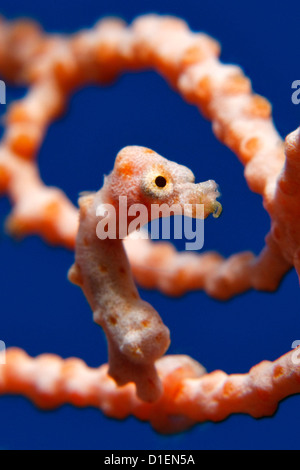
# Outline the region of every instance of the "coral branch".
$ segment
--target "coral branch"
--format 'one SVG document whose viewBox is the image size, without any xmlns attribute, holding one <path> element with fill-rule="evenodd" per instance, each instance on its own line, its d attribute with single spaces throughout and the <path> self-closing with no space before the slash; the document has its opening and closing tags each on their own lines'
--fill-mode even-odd
<svg viewBox="0 0 300 470">
<path fill-rule="evenodd" d="M 230 414 L 239 413 L 248 414 L 256 418 L 273 415 L 280 401 L 289 396 L 300 392 L 300 366 L 293 363 L 293 356 L 298 351 L 291 351 L 274 362 L 264 361 L 251 369 L 248 374 L 235 374 L 231 375 L 218 371 L 206 374 L 202 366 L 187 356 L 166 356 L 155 363 L 163 386 L 163 393 L 159 400 L 151 404 L 142 401 L 136 396 L 135 387 L 132 383 L 119 388 L 107 373 L 108 369 L 106 364 L 97 369 L 88 368 L 82 360 L 73 358 L 64 360 L 57 356 L 45 354 L 33 359 L 20 349 L 8 349 L 7 354 L 7 364 L 0 366 L 0 394 L 11 394 L 24 395 L 41 408 L 50 409 L 68 403 L 81 407 L 92 406 L 102 410 L 107 416 L 123 419 L 132 414 L 142 421 L 149 421 L 157 431 L 165 433 L 180 432 L 196 423 L 209 420 L 217 422 L 226 419 Z"/>
<path fill-rule="evenodd" d="M 249 289 L 254 288 L 258 290 L 273 291 L 277 288 L 282 278 L 290 268 L 291 264 L 283 259 L 279 250 L 269 235 L 266 246 L 257 258 L 250 251 L 233 255 L 227 259 L 215 252 L 207 252 L 202 254 L 192 253 L 178 253 L 173 245 L 168 242 L 162 242 L 154 243 L 149 240 L 142 239 L 138 240 L 128 238 L 125 242 L 126 250 L 129 257 L 133 273 L 138 283 L 147 288 L 155 288 L 170 296 L 179 296 L 192 290 L 203 290 L 212 297 L 221 300 L 226 300 Z"/>
<path fill-rule="evenodd" d="M 277 244 L 281 249 L 284 256 L 290 263 L 294 265 L 300 278 L 300 228 L 299 211 L 300 189 L 299 180 L 300 182 L 300 128 L 299 128 L 287 136 L 285 145 L 286 157 L 285 165 L 279 177 L 274 199 L 270 204 L 270 213 L 272 220 L 272 227 L 271 232 L 273 237 Z"/>
</svg>

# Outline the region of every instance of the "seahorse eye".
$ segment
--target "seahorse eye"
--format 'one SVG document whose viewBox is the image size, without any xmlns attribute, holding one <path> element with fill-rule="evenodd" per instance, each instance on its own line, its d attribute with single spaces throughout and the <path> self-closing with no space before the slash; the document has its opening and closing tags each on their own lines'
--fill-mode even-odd
<svg viewBox="0 0 300 470">
<path fill-rule="evenodd" d="M 166 178 L 163 176 L 157 176 L 155 180 L 155 184 L 160 188 L 162 188 L 166 186 L 167 182 Z"/>
</svg>

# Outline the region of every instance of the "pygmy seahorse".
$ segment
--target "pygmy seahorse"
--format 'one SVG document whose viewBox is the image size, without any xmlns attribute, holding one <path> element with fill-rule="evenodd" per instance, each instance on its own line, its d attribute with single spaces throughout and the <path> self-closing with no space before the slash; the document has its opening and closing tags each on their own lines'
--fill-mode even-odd
<svg viewBox="0 0 300 470">
<path fill-rule="evenodd" d="M 126 217 L 126 228 L 120 222 L 120 200 L 126 201 L 126 210 L 138 203 L 146 207 L 148 216 L 147 222 L 151 220 L 151 208 L 153 204 L 165 204 L 184 208 L 184 214 L 193 217 L 198 217 L 197 205 L 202 204 L 202 219 L 212 213 L 218 217 L 222 208 L 220 203 L 216 200 L 219 195 L 216 183 L 212 180 L 196 184 L 194 174 L 186 167 L 170 161 L 151 150 L 143 147 L 131 146 L 123 149 L 118 153 L 113 170 L 109 176 L 105 177 L 103 187 L 98 192 L 80 197 L 79 201 L 80 211 L 80 223 L 76 242 L 75 261 L 69 272 L 69 280 L 81 287 L 92 309 L 94 321 L 102 327 L 107 337 L 109 358 L 109 373 L 119 386 L 133 381 L 136 385 L 138 396 L 145 401 L 154 401 L 161 395 L 161 385 L 155 366 L 155 361 L 165 353 L 170 343 L 169 331 L 154 308 L 140 298 L 132 276 L 130 266 L 123 245 L 121 233 L 129 234 L 133 216 Z M 97 226 L 105 216 L 108 225 L 110 220 L 114 225 L 114 236 L 100 239 L 97 235 Z"/>
</svg>

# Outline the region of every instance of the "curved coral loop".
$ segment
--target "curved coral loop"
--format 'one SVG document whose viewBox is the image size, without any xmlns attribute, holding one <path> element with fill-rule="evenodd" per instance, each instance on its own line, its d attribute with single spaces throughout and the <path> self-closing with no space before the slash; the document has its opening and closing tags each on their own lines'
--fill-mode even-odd
<svg viewBox="0 0 300 470">
<path fill-rule="evenodd" d="M 239 67 L 222 64 L 219 60 L 220 48 L 218 43 L 206 35 L 191 32 L 185 22 L 176 18 L 147 15 L 136 19 L 129 28 L 119 19 L 102 20 L 90 30 L 82 31 L 71 36 L 46 35 L 36 23 L 25 21 L 8 22 L 0 19 L 0 73 L 7 80 L 28 86 L 29 90 L 25 98 L 11 105 L 6 116 L 6 129 L 0 148 L 0 191 L 9 195 L 13 208 L 6 227 L 15 236 L 38 234 L 50 243 L 74 248 L 78 225 L 78 212 L 60 189 L 46 187 L 40 178 L 35 159 L 49 124 L 64 111 L 69 95 L 79 87 L 91 83 L 103 84 L 111 81 L 124 71 L 152 68 L 162 75 L 189 102 L 195 104 L 212 123 L 215 135 L 238 156 L 245 168 L 245 176 L 250 189 L 262 195 L 264 205 L 271 218 L 271 229 L 266 238 L 266 245 L 258 257 L 250 253 L 240 253 L 225 260 L 216 253 L 206 253 L 202 255 L 179 254 L 168 244 L 153 244 L 146 240 L 137 240 L 133 251 L 130 239 L 126 244 L 131 266 L 141 285 L 158 288 L 171 295 L 201 288 L 216 298 L 226 299 L 252 288 L 263 290 L 275 290 L 285 273 L 294 265 L 300 274 L 298 206 L 299 202 L 299 129 L 289 136 L 285 147 L 273 124 L 270 104 L 266 99 L 253 93 L 250 82 Z M 273 413 L 279 400 L 299 391 L 299 367 L 291 362 L 291 352 L 273 363 L 264 362 L 245 375 L 228 376 L 219 371 L 198 378 L 189 360 L 173 359 L 163 358 L 156 363 L 164 388 L 161 398 L 152 404 L 142 402 L 136 397 L 133 383 L 120 388 L 107 376 L 106 366 L 92 372 L 76 359 L 65 363 L 55 356 L 31 360 L 24 353 L 12 350 L 7 353 L 7 365 L 0 367 L 0 393 L 23 393 L 42 406 L 53 406 L 68 401 L 77 405 L 95 404 L 109 414 L 122 418 L 131 412 L 142 419 L 151 419 L 155 427 L 162 431 L 182 429 L 198 420 L 219 420 L 234 412 L 245 412 L 257 417 Z M 182 377 L 187 367 L 189 376 Z"/>
<path fill-rule="evenodd" d="M 154 68 L 190 102 L 196 105 L 212 123 L 216 136 L 236 154 L 245 167 L 245 176 L 250 189 L 263 195 L 265 206 L 271 216 L 276 217 L 277 186 L 276 182 L 285 162 L 284 146 L 272 122 L 271 107 L 267 100 L 253 93 L 250 82 L 239 67 L 222 64 L 218 59 L 220 52 L 219 44 L 205 34 L 191 32 L 183 21 L 176 18 L 147 15 L 136 19 L 129 28 L 119 19 L 103 19 L 92 29 L 79 32 L 70 37 L 44 34 L 36 23 L 22 21 L 10 23 L 2 20 L 0 32 L 0 71 L 4 76 L 29 86 L 28 95 L 10 107 L 6 117 L 7 128 L 0 149 L 0 191 L 7 193 L 15 207 L 7 222 L 7 229 L 17 237 L 35 233 L 43 237 L 47 242 L 73 248 L 77 231 L 77 211 L 60 190 L 46 187 L 40 179 L 35 159 L 48 125 L 64 110 L 69 93 L 90 82 L 102 84 L 110 81 L 124 71 Z M 258 257 L 250 253 L 242 253 L 225 260 L 215 253 L 189 256 L 179 254 L 168 244 L 156 246 L 141 240 L 137 252 L 127 249 L 134 274 L 142 286 L 155 287 L 170 295 L 180 294 L 192 289 L 204 289 L 213 297 L 226 299 L 251 288 L 262 290 L 275 290 L 283 276 L 298 259 L 297 248 L 291 253 L 285 238 L 278 237 L 279 229 L 273 227 L 266 240 L 266 246 Z M 158 252 L 161 256 L 158 264 L 153 262 Z"/>
</svg>

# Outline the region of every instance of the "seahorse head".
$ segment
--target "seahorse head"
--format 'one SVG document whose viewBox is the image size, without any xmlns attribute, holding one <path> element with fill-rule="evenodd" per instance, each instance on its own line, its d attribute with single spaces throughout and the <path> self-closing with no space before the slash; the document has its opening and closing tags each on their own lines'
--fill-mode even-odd
<svg viewBox="0 0 300 470">
<path fill-rule="evenodd" d="M 217 200 L 219 193 L 217 184 L 212 180 L 195 184 L 195 178 L 193 172 L 184 166 L 168 160 L 154 151 L 144 147 L 134 146 L 129 146 L 122 149 L 117 155 L 112 173 L 106 178 L 104 187 L 109 193 L 110 197 L 116 204 L 120 196 L 127 196 L 128 205 L 139 203 L 145 205 L 149 210 L 152 204 L 166 204 L 170 206 L 176 205 L 184 209 L 184 214 L 193 217 L 205 218 L 212 213 L 214 217 L 218 217 L 222 210 L 222 206 Z M 202 205 L 203 211 L 197 211 L 197 206 Z"/>
</svg>

